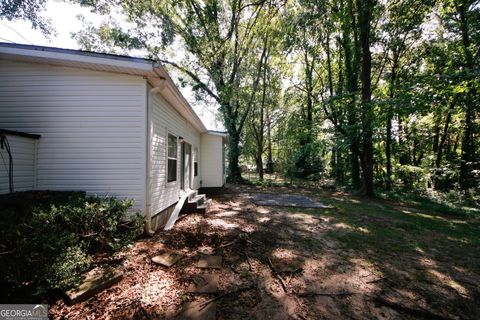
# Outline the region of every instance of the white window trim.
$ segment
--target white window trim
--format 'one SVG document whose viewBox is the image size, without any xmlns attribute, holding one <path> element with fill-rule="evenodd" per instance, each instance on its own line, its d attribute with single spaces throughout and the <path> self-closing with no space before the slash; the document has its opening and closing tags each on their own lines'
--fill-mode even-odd
<svg viewBox="0 0 480 320">
<path fill-rule="evenodd" d="M 196 179 L 198 176 L 199 178 L 199 170 L 200 172 L 198 165 L 199 167 L 199 149 L 196 145 L 192 145 L 193 149 L 192 153 L 193 175 L 193 179 Z M 197 163 L 197 175 L 195 175 L 195 163 Z"/>
<path fill-rule="evenodd" d="M 166 132 L 166 149 L 165 147 L 166 159 L 165 182 L 167 187 L 171 187 L 176 186 L 179 180 L 178 179 L 178 158 L 179 154 L 178 147 L 178 137 L 179 136 L 167 129 Z M 175 136 L 176 140 L 176 157 L 175 159 L 177 164 L 176 167 L 176 180 L 170 181 L 168 181 L 168 171 L 169 169 L 168 164 L 168 160 L 174 158 L 170 158 L 168 154 L 169 140 L 169 135 Z"/>
</svg>

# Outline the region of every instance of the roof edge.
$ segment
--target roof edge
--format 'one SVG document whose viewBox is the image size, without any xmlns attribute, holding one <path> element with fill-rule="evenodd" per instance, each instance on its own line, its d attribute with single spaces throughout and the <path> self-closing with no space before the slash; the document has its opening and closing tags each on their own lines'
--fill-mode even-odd
<svg viewBox="0 0 480 320">
<path fill-rule="evenodd" d="M 58 53 L 80 55 L 94 57 L 104 59 L 109 59 L 118 60 L 149 64 L 153 64 L 157 62 L 152 59 L 122 55 L 89 51 L 89 50 L 74 49 L 70 49 L 54 47 L 35 45 L 31 45 L 15 43 L 0 42 L 0 47 L 9 48 L 22 49 L 34 51 Z"/>
</svg>

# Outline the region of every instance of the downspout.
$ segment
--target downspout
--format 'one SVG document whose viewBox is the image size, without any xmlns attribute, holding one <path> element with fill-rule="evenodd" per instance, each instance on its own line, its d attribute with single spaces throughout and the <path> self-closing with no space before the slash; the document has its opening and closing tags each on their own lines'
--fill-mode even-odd
<svg viewBox="0 0 480 320">
<path fill-rule="evenodd" d="M 150 236 L 153 236 L 155 232 L 152 228 L 152 199 L 151 176 L 151 153 L 153 133 L 152 115 L 151 104 L 153 94 L 160 93 L 161 88 L 157 87 L 151 88 L 148 94 L 147 107 L 147 150 L 146 173 L 146 196 L 145 227 L 145 233 Z"/>
</svg>

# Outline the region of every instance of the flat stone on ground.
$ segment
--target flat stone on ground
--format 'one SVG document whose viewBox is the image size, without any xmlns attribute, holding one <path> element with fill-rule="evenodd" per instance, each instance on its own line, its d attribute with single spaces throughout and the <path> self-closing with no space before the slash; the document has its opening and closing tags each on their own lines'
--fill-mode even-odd
<svg viewBox="0 0 480 320">
<path fill-rule="evenodd" d="M 200 274 L 198 275 L 192 275 L 192 279 L 187 291 L 190 293 L 216 293 L 218 290 L 218 282 L 219 278 L 218 275 L 208 274 Z"/>
<path fill-rule="evenodd" d="M 178 261 L 184 257 L 184 255 L 180 253 L 176 252 L 173 252 L 167 251 L 165 252 L 152 258 L 151 260 L 156 264 L 161 265 L 166 267 L 170 267 L 177 263 Z"/>
<path fill-rule="evenodd" d="M 205 257 L 201 257 L 198 262 L 197 265 L 198 268 L 204 268 L 221 269 L 222 261 L 222 256 L 203 256 Z"/>
<path fill-rule="evenodd" d="M 123 276 L 123 271 L 109 266 L 105 267 L 98 267 L 93 269 L 85 274 L 83 280 L 79 286 L 66 292 L 67 302 L 70 304 L 74 304 L 88 299 L 98 293 L 106 289 L 121 280 Z"/>
<path fill-rule="evenodd" d="M 202 302 L 196 301 L 191 302 L 185 303 L 181 310 L 175 319 L 182 320 L 216 320 L 216 301 L 210 303 L 202 309 Z"/>
</svg>

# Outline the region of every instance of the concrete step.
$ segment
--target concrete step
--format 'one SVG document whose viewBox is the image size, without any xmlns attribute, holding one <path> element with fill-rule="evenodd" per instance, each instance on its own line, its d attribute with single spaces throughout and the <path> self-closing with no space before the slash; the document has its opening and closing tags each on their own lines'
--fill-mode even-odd
<svg viewBox="0 0 480 320">
<path fill-rule="evenodd" d="M 205 194 L 199 194 L 192 198 L 187 202 L 191 203 L 195 203 L 198 206 L 202 204 L 206 199 L 206 198 Z"/>
<path fill-rule="evenodd" d="M 197 211 L 197 212 L 202 213 L 206 213 L 208 210 L 208 206 L 209 208 L 211 201 L 212 203 L 212 199 L 206 199 L 202 205 L 196 207 Z"/>
<path fill-rule="evenodd" d="M 181 211 L 183 213 L 192 213 L 194 212 L 205 213 L 208 206 L 210 202 L 210 199 L 207 199 L 205 194 L 199 194 L 196 190 L 192 195 L 188 197 L 187 201 L 185 202 Z"/>
<path fill-rule="evenodd" d="M 188 202 L 189 201 L 194 198 L 198 195 L 198 190 L 193 190 L 189 191 L 191 192 L 188 198 Z"/>
</svg>

